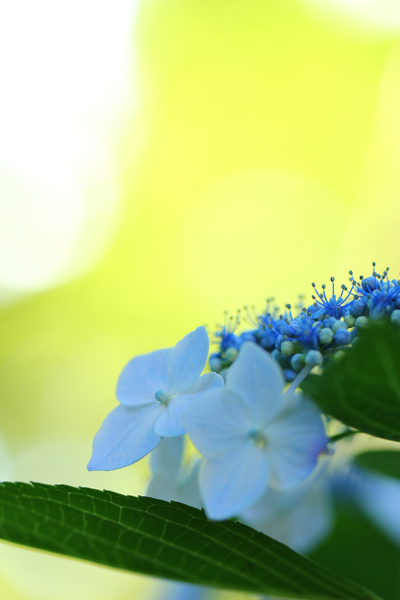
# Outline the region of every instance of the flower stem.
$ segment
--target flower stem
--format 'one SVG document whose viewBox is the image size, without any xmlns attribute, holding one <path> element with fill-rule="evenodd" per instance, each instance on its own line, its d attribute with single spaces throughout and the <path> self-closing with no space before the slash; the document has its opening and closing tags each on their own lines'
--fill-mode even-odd
<svg viewBox="0 0 400 600">
<path fill-rule="evenodd" d="M 338 441 L 342 439 L 362 432 L 358 430 L 348 430 L 338 434 L 330 437 L 329 439 L 329 443 L 333 443 Z"/>
<path fill-rule="evenodd" d="M 312 369 L 314 365 L 306 365 L 298 374 L 289 387 L 286 391 L 286 393 L 290 393 L 294 392 L 299 385 L 300 385 L 310 372 Z"/>
</svg>

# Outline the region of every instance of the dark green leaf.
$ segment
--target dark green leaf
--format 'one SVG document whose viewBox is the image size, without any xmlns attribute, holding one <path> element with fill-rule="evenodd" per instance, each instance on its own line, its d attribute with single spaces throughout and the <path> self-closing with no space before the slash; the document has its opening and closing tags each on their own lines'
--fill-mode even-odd
<svg viewBox="0 0 400 600">
<path fill-rule="evenodd" d="M 356 463 L 363 467 L 389 477 L 400 479 L 400 451 L 383 450 L 385 451 L 371 451 L 358 454 L 355 458 Z"/>
<path fill-rule="evenodd" d="M 255 593 L 308 599 L 377 600 L 375 595 L 329 571 L 268 537 L 237 522 L 227 521 L 219 523 L 208 521 L 202 511 L 177 503 L 170 503 L 145 497 L 137 498 L 106 491 L 41 484 L 3 483 L 0 487 L 0 538 L 13 542 L 126 570 L 153 576 L 173 579 L 204 585 Z"/>
<path fill-rule="evenodd" d="M 339 361 L 326 369 L 321 376 L 312 376 L 305 380 L 301 386 L 304 391 L 319 404 L 324 412 L 349 426 L 378 437 L 400 441 L 400 334 L 395 328 L 388 325 L 376 324 L 361 332 L 359 340 L 353 349 Z"/>
<path fill-rule="evenodd" d="M 331 537 L 312 553 L 312 558 L 334 570 L 344 577 L 349 577 L 353 580 L 367 587 L 388 600 L 398 600 L 400 596 L 400 579 L 399 575 L 400 555 L 400 549 L 379 530 L 371 521 L 352 505 L 339 502 L 337 508 L 337 521 L 335 529 Z"/>
</svg>

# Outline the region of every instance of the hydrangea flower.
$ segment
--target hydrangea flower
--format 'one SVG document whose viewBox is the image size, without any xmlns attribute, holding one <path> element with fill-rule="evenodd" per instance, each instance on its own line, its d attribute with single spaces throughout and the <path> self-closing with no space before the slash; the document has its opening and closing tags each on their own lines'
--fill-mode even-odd
<svg viewBox="0 0 400 600">
<path fill-rule="evenodd" d="M 363 511 L 378 528 L 400 548 L 400 483 L 398 479 L 382 475 L 358 468 L 355 472 L 353 481 L 348 484 L 351 487 L 350 491 L 358 504 Z"/>
<path fill-rule="evenodd" d="M 225 389 L 216 389 L 206 394 L 200 402 L 194 402 L 184 412 L 182 420 L 193 443 L 206 460 L 200 469 L 199 482 L 208 517 L 218 520 L 236 516 L 259 499 L 269 486 L 280 489 L 289 489 L 304 480 L 314 469 L 319 455 L 327 449 L 327 440 L 323 423 L 317 408 L 300 393 L 289 392 L 283 395 L 284 381 L 283 375 L 278 365 L 267 352 L 252 342 L 244 342 L 238 357 L 227 374 Z"/>
<path fill-rule="evenodd" d="M 146 493 L 147 496 L 168 501 L 174 500 L 197 508 L 201 508 L 201 500 L 198 482 L 198 474 L 201 463 L 201 460 L 197 460 L 192 467 L 188 466 L 182 464 L 184 445 L 184 436 L 175 436 L 177 437 L 164 438 L 158 446 L 153 450 L 150 460 L 150 467 L 153 475 L 149 483 Z"/>
<path fill-rule="evenodd" d="M 322 284 L 322 294 L 320 294 L 316 288 L 315 282 L 312 284 L 318 297 L 318 299 L 313 295 L 312 297 L 320 308 L 318 310 L 314 311 L 312 315 L 314 319 L 322 319 L 328 317 L 334 317 L 335 319 L 339 319 L 344 315 L 346 311 L 352 304 L 352 300 L 346 303 L 347 300 L 351 297 L 354 286 L 348 291 L 345 285 L 341 285 L 341 293 L 338 298 L 335 294 L 334 283 L 335 279 L 331 276 L 332 288 L 332 297 L 328 300 L 325 292 L 326 286 Z M 346 296 L 342 297 L 344 292 L 348 292 Z"/>
<path fill-rule="evenodd" d="M 207 391 L 223 387 L 224 383 L 221 377 L 213 372 L 200 376 L 206 363 L 209 349 L 209 340 L 205 327 L 199 327 L 179 341 L 174 348 L 158 350 L 149 354 L 135 357 L 126 365 L 119 378 L 116 395 L 120 403 L 106 418 L 94 439 L 92 457 L 88 465 L 88 470 L 113 470 L 127 466 L 139 460 L 156 447 L 163 437 L 177 436 L 186 433 L 181 421 L 181 415 L 185 407 L 202 396 Z"/>
<path fill-rule="evenodd" d="M 297 552 L 308 553 L 320 544 L 329 534 L 333 526 L 334 518 L 333 498 L 327 473 L 325 460 L 320 468 L 298 485 L 286 491 L 280 491 L 268 488 L 260 500 L 251 506 L 239 515 L 240 520 L 252 527 L 287 545 Z"/>
</svg>

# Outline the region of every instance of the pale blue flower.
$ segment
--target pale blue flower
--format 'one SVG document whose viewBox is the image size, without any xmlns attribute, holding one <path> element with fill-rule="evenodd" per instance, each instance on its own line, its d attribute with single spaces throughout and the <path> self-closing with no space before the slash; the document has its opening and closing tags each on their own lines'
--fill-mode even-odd
<svg viewBox="0 0 400 600">
<path fill-rule="evenodd" d="M 283 543 L 299 553 L 308 553 L 316 547 L 328 536 L 332 528 L 334 521 L 333 499 L 325 462 L 320 466 L 313 473 L 297 486 L 285 491 L 280 491 L 269 488 L 259 500 L 239 515 L 241 521 Z"/>
<path fill-rule="evenodd" d="M 113 470 L 127 466 L 139 460 L 151 451 L 163 437 L 176 436 L 186 433 L 181 421 L 181 415 L 185 407 L 202 396 L 207 391 L 223 387 L 224 383 L 221 377 L 213 372 L 200 376 L 207 360 L 209 345 L 208 335 L 204 327 L 199 327 L 184 337 L 174 348 L 159 350 L 146 355 L 137 356 L 129 362 L 122 372 L 118 382 L 116 395 L 120 403 L 105 419 L 93 442 L 93 454 L 88 466 L 88 470 Z"/>
<path fill-rule="evenodd" d="M 287 489 L 301 482 L 312 472 L 321 453 L 326 451 L 327 443 L 323 422 L 317 408 L 301 394 L 289 392 L 283 395 L 284 380 L 280 368 L 267 352 L 251 342 L 245 342 L 227 375 L 226 388 L 211 391 L 204 396 L 201 402 L 192 403 L 183 414 L 182 420 L 193 443 L 206 460 L 200 471 L 199 483 L 208 516 L 216 520 L 228 518 L 237 515 L 258 500 L 266 490 L 269 485 L 277 489 Z"/>
<path fill-rule="evenodd" d="M 353 492 L 361 508 L 368 517 L 400 548 L 400 481 L 397 479 L 362 470 L 357 473 L 358 479 Z"/>
<path fill-rule="evenodd" d="M 161 594 L 157 594 L 157 598 L 163 600 L 204 600 L 214 598 L 215 594 L 210 589 L 197 585 L 185 583 L 164 583 L 165 592 Z"/>
<path fill-rule="evenodd" d="M 149 483 L 146 493 L 147 496 L 168 501 L 174 500 L 197 508 L 201 508 L 201 501 L 200 492 L 198 484 L 198 473 L 202 461 L 198 460 L 192 465 L 182 465 L 184 445 L 184 436 L 175 436 L 177 437 L 164 438 L 158 446 L 153 450 L 150 460 L 150 466 L 153 475 Z"/>
</svg>

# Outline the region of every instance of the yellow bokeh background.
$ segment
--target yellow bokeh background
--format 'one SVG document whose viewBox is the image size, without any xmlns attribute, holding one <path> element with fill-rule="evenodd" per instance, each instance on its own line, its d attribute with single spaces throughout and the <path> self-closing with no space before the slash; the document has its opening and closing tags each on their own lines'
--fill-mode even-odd
<svg viewBox="0 0 400 600">
<path fill-rule="evenodd" d="M 0 216 L 4 230 L 0 261 L 0 422 L 2 478 L 85 485 L 135 494 L 144 493 L 148 471 L 146 460 L 120 472 L 86 473 L 93 435 L 116 402 L 114 391 L 119 371 L 132 356 L 172 345 L 199 324 L 215 325 L 225 309 L 233 312 L 247 303 L 263 307 L 265 297 L 275 295 L 280 302 L 295 302 L 299 293 L 310 296 L 311 280 L 321 284 L 333 275 L 346 284 L 349 269 L 368 274 L 372 260 L 398 274 L 400 209 L 400 15 L 389 1 L 362 3 L 329 0 L 323 7 L 310 0 L 141 0 L 123 21 L 128 43 L 108 69 L 107 60 L 115 39 L 104 35 L 98 45 L 103 52 L 88 59 L 89 89 L 91 68 L 104 78 L 126 59 L 117 94 L 113 79 L 105 80 L 87 106 L 70 116 L 80 135 L 65 134 L 64 109 L 47 118 L 45 110 L 29 136 L 23 129 L 11 161 L 6 149 L 13 145 L 0 143 Z M 162 598 L 168 591 L 162 583 L 0 544 L 0 593 L 2 600 L 134 598 Z M 82 57 L 91 45 L 91 19 L 97 8 L 93 2 L 82 37 Z M 56 77 L 62 83 L 74 67 L 67 54 Z M 99 1 L 106 34 L 113 3 Z M 46 29 L 64 27 L 56 12 L 45 17 Z M 46 103 L 46 78 L 35 87 L 35 98 Z M 14 99 L 30 112 L 30 95 Z M 80 168 L 75 183 L 76 170 L 55 169 L 67 162 Z M 60 258 L 45 267 L 66 239 Z M 50 200 L 42 201 L 42 191 L 51 189 Z M 19 155 L 27 157 L 21 168 L 15 167 Z M 116 25 L 112 31 L 116 41 L 122 34 Z M 38 177 L 38 155 L 45 157 Z M 37 144 L 48 139 L 45 154 Z M 68 139 L 68 156 L 57 152 L 65 146 Z M 106 108 L 95 109 L 107 95 Z M 46 220 L 54 207 L 54 223 Z M 13 68 L 12 53 L 5 62 Z"/>
</svg>

